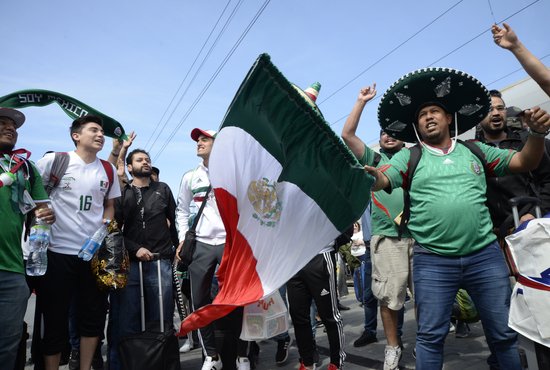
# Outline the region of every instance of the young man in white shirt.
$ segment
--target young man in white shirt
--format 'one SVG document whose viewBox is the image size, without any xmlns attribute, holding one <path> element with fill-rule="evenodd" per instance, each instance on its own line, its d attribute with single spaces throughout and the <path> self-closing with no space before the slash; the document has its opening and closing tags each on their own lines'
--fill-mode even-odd
<svg viewBox="0 0 550 370">
<path fill-rule="evenodd" d="M 185 235 L 190 228 L 191 206 L 192 201 L 198 210 L 204 201 L 207 202 L 200 217 L 195 231 L 197 240 L 196 249 L 193 255 L 193 261 L 189 266 L 192 303 L 193 311 L 212 302 L 211 287 L 216 268 L 221 262 L 225 244 L 226 232 L 218 209 L 213 191 L 209 192 L 207 198 L 205 196 L 210 184 L 208 164 L 217 131 L 194 128 L 191 133 L 191 138 L 197 142 L 197 156 L 202 158 L 202 162 L 194 169 L 186 172 L 183 176 L 177 201 L 176 218 L 180 244 L 176 253 L 178 259 Z M 220 370 L 223 365 L 216 348 L 214 333 L 214 323 L 199 329 L 199 338 L 202 345 L 205 358 L 202 370 Z M 245 352 L 247 343 L 239 340 L 237 346 L 238 350 L 237 365 L 238 370 L 250 369 L 250 364 Z"/>
<path fill-rule="evenodd" d="M 46 370 L 58 369 L 61 351 L 68 341 L 68 311 L 73 295 L 76 295 L 78 329 L 81 335 L 80 346 L 80 369 L 89 370 L 94 352 L 104 328 L 106 315 L 106 293 L 99 290 L 92 273 L 90 262 L 79 259 L 77 255 L 85 241 L 107 220 L 112 220 L 114 216 L 114 199 L 120 196 L 120 188 L 115 171 L 111 164 L 103 162 L 96 155 L 103 147 L 105 139 L 101 118 L 94 116 L 83 116 L 72 123 L 70 131 L 76 150 L 69 153 L 69 164 L 58 185 L 52 190 L 51 197 L 52 207 L 56 211 L 57 219 L 51 230 L 51 241 L 48 253 L 48 268 L 38 294 L 38 303 L 43 313 L 44 331 L 42 347 L 45 358 Z M 36 163 L 43 179 L 49 179 L 55 154 L 51 153 L 45 156 Z"/>
</svg>

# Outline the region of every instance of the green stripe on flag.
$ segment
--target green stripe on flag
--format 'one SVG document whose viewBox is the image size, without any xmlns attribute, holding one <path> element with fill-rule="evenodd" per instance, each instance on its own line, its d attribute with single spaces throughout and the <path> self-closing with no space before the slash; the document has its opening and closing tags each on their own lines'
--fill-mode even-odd
<svg viewBox="0 0 550 370">
<path fill-rule="evenodd" d="M 72 97 L 53 91 L 37 89 L 31 90 L 22 90 L 0 97 L 0 107 L 13 108 L 22 108 L 32 106 L 46 106 L 53 103 L 57 103 L 70 118 L 75 119 L 88 114 L 99 116 L 102 119 L 104 132 L 107 136 L 124 140 L 128 139 L 122 126 L 119 122 L 110 117 L 87 105 Z"/>
<path fill-rule="evenodd" d="M 295 184 L 318 204 L 337 229 L 343 231 L 362 215 L 368 203 L 373 179 L 367 174 L 351 152 L 325 121 L 321 114 L 315 111 L 271 62 L 268 54 L 262 54 L 256 61 L 241 85 L 224 118 L 221 128 L 233 126 L 243 129 L 256 139 L 269 153 L 279 161 L 283 169 L 278 181 L 287 181 Z"/>
</svg>

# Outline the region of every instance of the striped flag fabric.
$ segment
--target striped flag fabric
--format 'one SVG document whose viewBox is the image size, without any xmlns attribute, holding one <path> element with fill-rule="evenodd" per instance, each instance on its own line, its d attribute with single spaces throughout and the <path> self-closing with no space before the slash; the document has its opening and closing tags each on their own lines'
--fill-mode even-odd
<svg viewBox="0 0 550 370">
<path fill-rule="evenodd" d="M 209 161 L 210 178 L 227 235 L 224 253 L 218 272 L 220 290 L 212 304 L 198 309 L 182 323 L 180 335 L 204 326 L 216 319 L 224 316 L 237 307 L 252 303 L 274 292 L 362 215 L 368 203 L 373 179 L 366 173 L 350 151 L 325 121 L 320 112 L 310 105 L 271 62 L 268 54 L 262 54 L 255 62 L 239 89 L 228 110 L 216 137 Z"/>
</svg>

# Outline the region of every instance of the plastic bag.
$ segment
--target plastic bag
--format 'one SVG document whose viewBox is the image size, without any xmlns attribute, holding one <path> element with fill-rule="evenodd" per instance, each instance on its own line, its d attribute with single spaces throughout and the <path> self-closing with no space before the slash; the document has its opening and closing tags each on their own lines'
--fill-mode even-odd
<svg viewBox="0 0 550 370">
<path fill-rule="evenodd" d="M 289 326 L 288 313 L 287 308 L 278 290 L 265 298 L 244 307 L 243 314 L 241 335 L 240 339 L 247 341 L 259 340 L 272 338 L 277 335 L 288 331 Z"/>
<path fill-rule="evenodd" d="M 467 292 L 463 289 L 459 289 L 455 298 L 455 301 L 453 306 L 452 315 L 455 319 L 469 323 L 473 323 L 479 321 L 479 314 L 471 298 Z"/>
<path fill-rule="evenodd" d="M 92 272 L 99 287 L 104 290 L 125 288 L 129 270 L 129 255 L 124 245 L 122 232 L 118 228 L 117 224 L 114 221 L 109 224 L 109 233 L 104 240 L 100 248 L 91 261 Z"/>
</svg>

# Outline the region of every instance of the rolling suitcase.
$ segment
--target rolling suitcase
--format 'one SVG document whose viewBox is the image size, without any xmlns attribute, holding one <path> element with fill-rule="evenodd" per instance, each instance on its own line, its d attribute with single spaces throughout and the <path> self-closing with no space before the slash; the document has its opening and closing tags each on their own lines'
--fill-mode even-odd
<svg viewBox="0 0 550 370">
<path fill-rule="evenodd" d="M 122 364 L 122 368 L 128 370 L 180 370 L 180 364 L 178 341 L 173 327 L 164 329 L 164 317 L 162 297 L 161 270 L 159 256 L 155 253 L 155 258 L 158 270 L 159 296 L 160 319 L 159 323 L 153 322 L 146 325 L 145 320 L 145 309 L 143 279 L 142 262 L 139 262 L 141 313 L 141 324 L 142 332 L 124 337 L 120 341 L 119 347 L 120 359 Z"/>
</svg>

